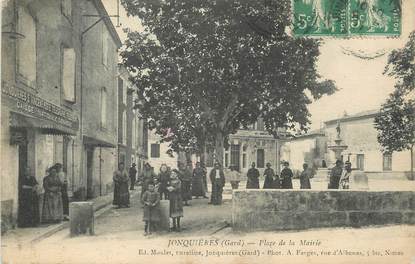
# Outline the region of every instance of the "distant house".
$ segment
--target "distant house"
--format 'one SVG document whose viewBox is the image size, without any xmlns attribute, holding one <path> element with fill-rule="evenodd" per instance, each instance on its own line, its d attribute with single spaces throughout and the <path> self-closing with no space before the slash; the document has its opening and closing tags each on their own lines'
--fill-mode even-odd
<svg viewBox="0 0 415 264">
<path fill-rule="evenodd" d="M 161 137 L 157 135 L 154 131 L 150 130 L 148 132 L 148 160 L 147 160 L 154 169 L 156 173 L 158 173 L 161 165 L 165 164 L 173 169 L 173 168 L 177 168 L 178 157 L 177 153 L 172 152 L 171 155 L 168 153 L 169 147 L 169 143 L 161 142 Z"/>
<path fill-rule="evenodd" d="M 265 130 L 263 119 L 257 119 L 259 120 L 246 129 L 239 129 L 236 133 L 229 136 L 229 147 L 225 149 L 222 164 L 226 168 L 232 165 L 237 167 L 244 175 L 251 166 L 252 162 L 255 162 L 257 167 L 262 175 L 267 163 L 270 162 L 272 167 L 278 172 L 280 167 L 279 160 L 279 140 L 276 139 Z M 169 166 L 176 167 L 179 160 L 183 162 L 186 160 L 183 153 L 172 153 L 172 156 L 166 153 L 169 148 L 169 143 L 160 143 L 161 138 L 149 130 L 148 144 L 149 152 L 149 158 L 148 160 L 157 172 L 161 164 L 165 163 Z M 206 166 L 209 170 L 213 167 L 215 156 L 212 149 L 206 153 Z M 192 154 L 191 158 L 193 165 L 199 158 Z"/>
<path fill-rule="evenodd" d="M 327 138 L 326 138 L 323 130 L 314 130 L 306 134 L 300 135 L 291 139 L 284 141 L 281 150 L 281 161 L 288 161 L 292 170 L 296 173 L 302 171 L 303 165 L 306 162 L 310 168 L 316 169 L 322 167 L 326 161 L 327 157 Z"/>
<path fill-rule="evenodd" d="M 353 168 L 362 170 L 369 174 L 369 177 L 386 178 L 408 178 L 410 174 L 411 157 L 410 151 L 395 152 L 391 154 L 384 154 L 380 145 L 377 140 L 378 131 L 374 128 L 374 118 L 379 114 L 379 110 L 372 110 L 331 120 L 325 122 L 325 134 L 327 138 L 328 145 L 334 144 L 334 140 L 337 136 L 336 126 L 340 121 L 340 136 L 343 140 L 342 144 L 349 146 L 343 153 L 343 160 L 350 160 Z M 334 154 L 329 150 L 328 163 L 334 163 Z"/>
</svg>

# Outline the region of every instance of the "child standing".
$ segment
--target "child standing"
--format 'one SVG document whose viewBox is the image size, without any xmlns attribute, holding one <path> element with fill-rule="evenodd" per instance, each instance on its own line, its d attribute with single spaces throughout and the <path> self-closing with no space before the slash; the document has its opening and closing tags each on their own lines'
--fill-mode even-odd
<svg viewBox="0 0 415 264">
<path fill-rule="evenodd" d="M 179 172 L 177 170 L 173 170 L 171 174 L 170 185 L 166 188 L 169 192 L 168 199 L 169 197 L 170 203 L 170 217 L 172 218 L 173 222 L 173 226 L 170 230 L 179 232 L 181 231 L 180 222 L 180 218 L 183 217 L 183 208 L 182 197 L 181 182 L 179 178 L 178 177 Z"/>
<path fill-rule="evenodd" d="M 160 214 L 159 207 L 160 197 L 159 192 L 155 191 L 155 187 L 153 183 L 152 182 L 148 184 L 148 188 L 144 193 L 142 197 L 142 203 L 144 204 L 143 217 L 143 221 L 145 221 L 145 236 L 151 234 L 151 230 L 154 226 L 154 223 L 159 222 L 160 218 Z"/>
</svg>

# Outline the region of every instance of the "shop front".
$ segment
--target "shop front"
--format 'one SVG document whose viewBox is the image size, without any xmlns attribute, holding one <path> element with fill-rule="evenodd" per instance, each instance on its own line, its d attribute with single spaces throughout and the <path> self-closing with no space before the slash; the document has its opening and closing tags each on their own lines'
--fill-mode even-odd
<svg viewBox="0 0 415 264">
<path fill-rule="evenodd" d="M 2 192 L 2 224 L 5 228 L 16 225 L 20 227 L 24 213 L 19 211 L 24 206 L 21 199 L 22 179 L 28 174 L 35 177 L 41 188 L 48 168 L 57 162 L 63 163 L 66 171 L 73 167 L 74 160 L 69 147 L 75 145 L 70 142 L 76 139 L 79 124 L 78 118 L 70 111 L 47 101 L 32 92 L 3 82 L 2 86 L 1 127 L 1 150 L 3 159 L 1 188 Z M 38 193 L 42 194 L 42 187 Z M 41 210 L 42 198 L 39 206 Z"/>
</svg>

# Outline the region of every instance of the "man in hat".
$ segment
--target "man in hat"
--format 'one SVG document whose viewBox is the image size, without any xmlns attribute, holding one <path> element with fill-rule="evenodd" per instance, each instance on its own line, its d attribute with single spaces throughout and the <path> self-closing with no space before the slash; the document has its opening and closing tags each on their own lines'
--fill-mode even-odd
<svg viewBox="0 0 415 264">
<path fill-rule="evenodd" d="M 336 160 L 336 164 L 335 167 L 332 168 L 330 174 L 330 181 L 328 187 L 328 189 L 337 189 L 339 188 L 339 184 L 342 173 L 342 161 L 340 160 Z"/>
<path fill-rule="evenodd" d="M 134 190 L 134 186 L 135 186 L 137 170 L 136 169 L 136 164 L 134 163 L 132 163 L 132 165 L 129 170 L 129 176 L 131 184 L 130 186 L 130 190 Z"/>
<path fill-rule="evenodd" d="M 218 162 L 216 162 L 214 167 L 211 171 L 210 174 L 210 178 L 212 186 L 211 201 L 210 200 L 209 204 L 217 205 L 220 205 L 222 202 L 222 198 L 223 188 L 225 184 L 225 178 L 223 170 Z"/>
</svg>

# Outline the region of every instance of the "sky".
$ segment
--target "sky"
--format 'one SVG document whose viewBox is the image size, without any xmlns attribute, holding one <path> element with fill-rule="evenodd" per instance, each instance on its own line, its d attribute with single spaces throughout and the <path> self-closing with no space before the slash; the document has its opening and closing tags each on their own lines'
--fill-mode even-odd
<svg viewBox="0 0 415 264">
<path fill-rule="evenodd" d="M 324 38 L 320 50 L 320 54 L 317 66 L 318 71 L 322 78 L 334 80 L 339 91 L 329 96 L 325 96 L 311 104 L 309 108 L 311 115 L 311 129 L 317 129 L 321 127 L 324 121 L 337 118 L 342 116 L 346 113 L 350 115 L 369 110 L 378 109 L 388 96 L 393 90 L 395 81 L 390 77 L 383 75 L 384 68 L 387 62 L 387 56 L 393 49 L 402 48 L 408 40 L 408 36 L 411 31 L 415 30 L 415 1 L 411 0 L 402 0 L 402 32 L 401 36 L 397 38 L 377 37 L 368 37 L 345 39 Z M 120 5 L 120 19 L 121 27 L 116 27 L 122 41 L 127 37 L 122 29 L 126 27 L 136 30 L 140 30 L 142 28 L 137 18 L 127 17 L 125 10 Z M 364 60 L 352 55 L 348 55 L 343 52 L 346 51 L 358 52 L 362 51 L 366 54 L 386 53 L 382 56 L 371 60 Z M 102 0 L 110 15 L 115 15 L 117 11 L 117 0 Z M 113 19 L 114 25 L 116 25 L 116 19 Z"/>
</svg>

